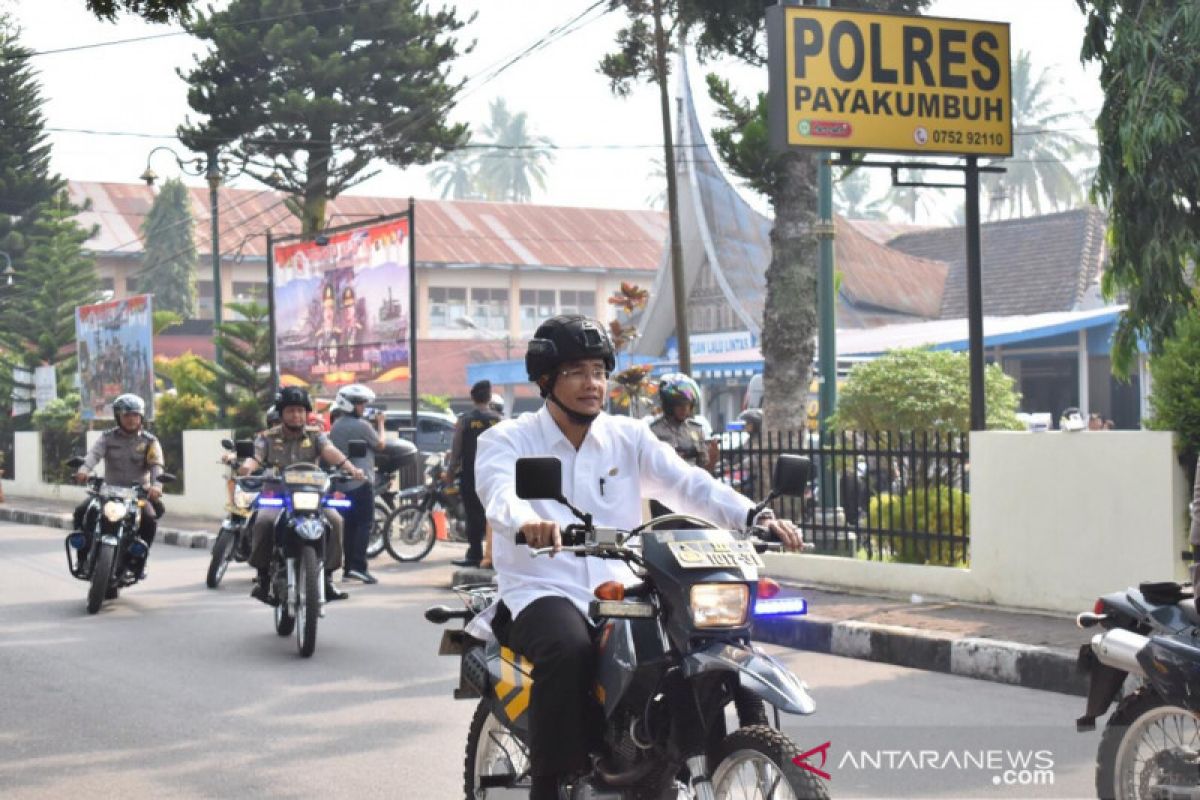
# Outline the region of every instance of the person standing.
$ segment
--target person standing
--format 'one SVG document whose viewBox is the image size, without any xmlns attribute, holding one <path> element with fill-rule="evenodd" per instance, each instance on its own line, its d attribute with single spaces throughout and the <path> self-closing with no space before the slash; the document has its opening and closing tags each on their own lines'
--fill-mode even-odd
<svg viewBox="0 0 1200 800">
<path fill-rule="evenodd" d="M 502 420 L 502 416 L 490 406 L 493 396 L 490 381 L 480 380 L 471 387 L 470 395 L 475 407 L 461 416 L 456 427 L 454 441 L 447 470 L 450 476 L 460 472 L 461 487 L 467 526 L 468 549 L 464 558 L 452 562 L 456 567 L 479 567 L 484 557 L 483 545 L 487 524 L 485 511 L 476 492 L 475 463 L 479 436 Z"/>
<path fill-rule="evenodd" d="M 355 580 L 367 584 L 376 584 L 377 580 L 368 570 L 366 555 L 374 519 L 374 496 L 375 453 L 383 450 L 386 445 L 378 425 L 382 425 L 382 417 L 377 417 L 377 426 L 372 426 L 364 417 L 367 405 L 375 400 L 375 393 L 369 388 L 360 384 L 351 384 L 340 389 L 335 397 L 334 406 L 338 416 L 330 431 L 330 440 L 340 452 L 349 453 L 351 440 L 363 440 L 367 445 L 367 452 L 365 456 L 350 459 L 352 464 L 366 474 L 366 479 L 347 483 L 343 490 L 352 504 L 343 516 L 345 541 L 345 552 L 343 580 Z"/>
</svg>

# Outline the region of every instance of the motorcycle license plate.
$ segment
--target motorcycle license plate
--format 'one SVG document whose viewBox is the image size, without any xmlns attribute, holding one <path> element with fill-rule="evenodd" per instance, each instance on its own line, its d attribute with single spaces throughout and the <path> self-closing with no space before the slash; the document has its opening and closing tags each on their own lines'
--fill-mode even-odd
<svg viewBox="0 0 1200 800">
<path fill-rule="evenodd" d="M 679 566 L 686 569 L 703 569 L 740 567 L 764 567 L 764 563 L 749 542 L 735 540 L 726 542 L 716 541 L 679 541 L 667 543 Z"/>
</svg>

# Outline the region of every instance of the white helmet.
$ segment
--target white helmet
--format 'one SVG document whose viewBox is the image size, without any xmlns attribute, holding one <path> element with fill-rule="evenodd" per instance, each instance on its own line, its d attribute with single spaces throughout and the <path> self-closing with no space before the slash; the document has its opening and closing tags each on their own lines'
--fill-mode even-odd
<svg viewBox="0 0 1200 800">
<path fill-rule="evenodd" d="M 340 389 L 336 394 L 334 404 L 335 408 L 345 413 L 353 413 L 355 404 L 373 402 L 376 398 L 375 393 L 369 388 L 361 384 L 350 384 Z"/>
<path fill-rule="evenodd" d="M 502 395 L 495 393 L 493 393 L 489 402 L 489 408 L 499 414 L 504 416 L 505 410 L 505 401 Z"/>
<path fill-rule="evenodd" d="M 1059 427 L 1061 431 L 1070 432 L 1075 432 L 1087 429 L 1087 424 L 1078 408 L 1072 407 L 1064 410 L 1060 418 Z"/>
</svg>

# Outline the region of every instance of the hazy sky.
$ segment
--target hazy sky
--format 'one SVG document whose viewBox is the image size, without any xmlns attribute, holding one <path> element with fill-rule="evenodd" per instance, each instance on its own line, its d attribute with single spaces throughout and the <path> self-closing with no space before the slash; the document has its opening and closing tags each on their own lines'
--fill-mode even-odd
<svg viewBox="0 0 1200 800">
<path fill-rule="evenodd" d="M 599 15 L 578 30 L 525 59 L 494 80 L 481 85 L 479 79 L 489 68 L 543 37 L 553 27 L 579 14 L 595 0 L 460 0 L 454 4 L 463 17 L 479 13 L 462 38 L 478 40 L 475 51 L 456 62 L 457 75 L 471 79 L 453 118 L 475 125 L 486 121 L 488 101 L 503 96 L 511 109 L 528 112 L 532 128 L 562 148 L 549 170 L 546 190 L 534 193 L 536 203 L 641 209 L 661 190 L 649 163 L 661 150 L 657 95 L 651 87 L 641 86 L 628 99 L 615 98 L 595 68 L 624 18 L 620 14 Z M 33 60 L 47 101 L 44 112 L 52 132 L 54 168 L 70 179 L 135 182 L 152 147 L 170 142 L 174 129 L 188 114 L 185 85 L 174 70 L 191 66 L 197 43 L 174 28 L 149 25 L 128 17 L 115 24 L 99 23 L 86 12 L 84 0 L 0 0 L 0 6 L 20 20 L 25 45 L 39 52 L 152 35 L 160 38 L 40 55 Z M 1095 115 L 1102 101 L 1094 66 L 1085 73 L 1077 59 L 1084 21 L 1073 0 L 935 0 L 928 13 L 935 15 L 1011 22 L 1013 56 L 1022 48 L 1031 51 L 1035 70 L 1051 66 L 1062 80 L 1062 104 Z M 352 192 L 378 195 L 436 197 L 427 180 L 428 166 L 402 171 L 390 168 Z M 726 62 L 715 66 L 746 94 L 765 89 L 766 71 Z M 170 176 L 178 171 L 168 156 L 159 153 L 152 162 L 159 175 Z M 710 102 L 701 93 L 697 98 L 700 115 L 713 127 Z M 692 66 L 695 80 L 715 65 Z M 234 185 L 256 187 L 243 178 Z M 1092 136 L 1085 124 L 1079 134 Z"/>
</svg>

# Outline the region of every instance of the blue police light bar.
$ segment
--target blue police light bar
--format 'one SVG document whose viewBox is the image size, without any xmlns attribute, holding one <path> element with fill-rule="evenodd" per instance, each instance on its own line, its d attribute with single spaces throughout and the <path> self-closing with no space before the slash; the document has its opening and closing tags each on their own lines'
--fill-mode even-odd
<svg viewBox="0 0 1200 800">
<path fill-rule="evenodd" d="M 787 597 L 783 598 L 758 599 L 755 603 L 754 612 L 755 616 L 796 615 L 803 615 L 807 613 L 807 601 L 800 597 Z"/>
<path fill-rule="evenodd" d="M 264 497 L 260 496 L 257 500 L 258 505 L 264 507 L 282 507 L 284 504 L 284 499 L 281 497 Z"/>
<path fill-rule="evenodd" d="M 340 499 L 331 498 L 325 501 L 325 503 L 328 507 L 339 508 L 350 508 L 352 505 L 352 501 L 348 499 Z"/>
</svg>

